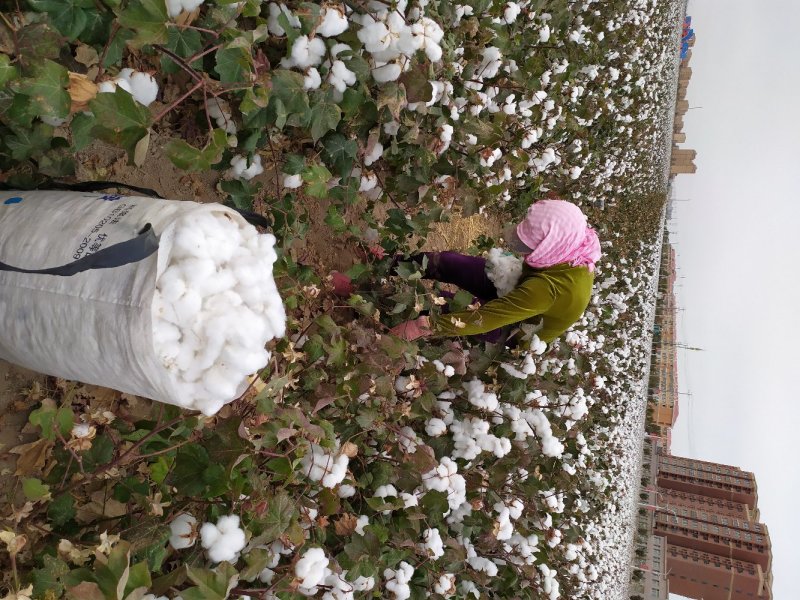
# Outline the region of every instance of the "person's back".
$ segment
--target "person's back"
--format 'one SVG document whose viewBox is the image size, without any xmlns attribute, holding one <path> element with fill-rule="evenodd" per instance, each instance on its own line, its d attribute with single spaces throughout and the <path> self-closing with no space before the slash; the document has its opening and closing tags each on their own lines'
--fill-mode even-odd
<svg viewBox="0 0 800 600">
<path fill-rule="evenodd" d="M 542 327 L 537 334 L 542 340 L 549 343 L 560 335 L 582 316 L 590 300 L 594 278 L 594 274 L 585 266 L 571 266 L 567 263 L 543 269 L 534 269 L 525 264 L 520 284 L 533 277 L 545 279 L 553 291 L 554 301 L 550 308 L 541 314 L 542 320 Z"/>
</svg>

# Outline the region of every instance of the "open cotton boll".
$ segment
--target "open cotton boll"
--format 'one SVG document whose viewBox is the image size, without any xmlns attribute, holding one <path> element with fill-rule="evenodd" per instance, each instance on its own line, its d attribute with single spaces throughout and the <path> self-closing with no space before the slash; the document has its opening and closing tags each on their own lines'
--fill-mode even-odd
<svg viewBox="0 0 800 600">
<path fill-rule="evenodd" d="M 348 27 L 348 20 L 344 13 L 344 7 L 336 6 L 323 7 L 320 13 L 321 21 L 316 30 L 316 33 L 324 37 L 331 37 L 336 36 L 344 32 Z"/>
<path fill-rule="evenodd" d="M 121 70 L 114 82 L 132 95 L 136 101 L 144 106 L 148 106 L 155 100 L 158 93 L 158 85 L 152 75 L 142 72 L 137 72 L 130 68 L 126 68 Z"/>
<path fill-rule="evenodd" d="M 505 253 L 502 249 L 494 248 L 489 251 L 486 262 L 486 272 L 487 276 L 494 284 L 499 297 L 505 296 L 516 287 L 522 274 L 523 262 L 517 257 L 511 254 Z"/>
<path fill-rule="evenodd" d="M 341 93 L 344 93 L 348 86 L 354 85 L 357 79 L 355 73 L 349 70 L 341 60 L 335 60 L 331 67 L 328 81 L 335 89 Z"/>
<path fill-rule="evenodd" d="M 197 536 L 196 526 L 197 520 L 191 514 L 185 513 L 180 513 L 170 524 L 171 535 L 169 539 L 170 544 L 175 550 L 184 549 L 190 547 L 195 543 Z"/>
<path fill-rule="evenodd" d="M 286 66 L 293 66 L 304 69 L 321 64 L 325 52 L 325 45 L 321 38 L 316 38 L 310 39 L 305 35 L 297 37 L 292 45 L 290 56 L 288 57 Z"/>
<path fill-rule="evenodd" d="M 242 155 L 236 155 L 231 160 L 231 168 L 228 173 L 234 178 L 246 180 L 249 180 L 263 172 L 263 169 L 260 155 L 255 155 L 249 165 L 246 157 Z"/>
<path fill-rule="evenodd" d="M 183 12 L 189 12 L 193 11 L 203 4 L 204 0 L 166 0 L 167 10 L 169 16 L 173 18 L 179 15 Z"/>
<path fill-rule="evenodd" d="M 326 557 L 323 548 L 309 548 L 295 565 L 295 574 L 300 581 L 300 586 L 307 589 L 314 588 L 322 582 L 326 575 L 325 572 L 330 560 Z"/>
<path fill-rule="evenodd" d="M 204 523 L 200 530 L 201 544 L 207 551 L 208 557 L 212 562 L 218 562 L 227 561 L 234 562 L 240 551 L 244 548 L 246 541 L 245 532 L 239 527 L 239 517 L 234 515 L 220 517 L 216 524 L 210 523 Z"/>
<path fill-rule="evenodd" d="M 274 35 L 278 36 L 282 36 L 286 35 L 286 32 L 280 24 L 278 20 L 281 14 L 285 15 L 289 24 L 293 28 L 299 28 L 301 25 L 300 20 L 282 3 L 278 4 L 273 2 L 269 4 L 269 15 L 267 23 L 269 32 Z"/>
<path fill-rule="evenodd" d="M 374 67 L 371 72 L 374 80 L 379 83 L 383 83 L 397 80 L 402 72 L 402 69 L 398 63 L 388 63 L 383 65 Z"/>
</svg>

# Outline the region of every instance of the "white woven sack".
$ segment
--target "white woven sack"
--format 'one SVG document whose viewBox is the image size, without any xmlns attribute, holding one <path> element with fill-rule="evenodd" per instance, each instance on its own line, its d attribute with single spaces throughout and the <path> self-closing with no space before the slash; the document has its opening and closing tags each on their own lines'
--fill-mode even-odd
<svg viewBox="0 0 800 600">
<path fill-rule="evenodd" d="M 154 352 L 151 309 L 156 281 L 167 265 L 176 219 L 193 211 L 224 212 L 243 225 L 244 217 L 222 205 L 105 194 L 52 191 L 4 192 L 0 197 L 0 358 L 35 371 L 102 386 L 172 404 L 179 404 L 170 376 Z M 72 275 L 13 272 L 7 268 L 65 273 L 88 266 L 87 270 Z M 240 393 L 244 392 L 249 382 L 240 383 Z"/>
</svg>

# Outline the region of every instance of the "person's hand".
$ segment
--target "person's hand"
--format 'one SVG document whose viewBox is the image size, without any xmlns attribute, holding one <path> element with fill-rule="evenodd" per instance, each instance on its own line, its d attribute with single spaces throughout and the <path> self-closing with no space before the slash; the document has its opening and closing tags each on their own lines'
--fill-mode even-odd
<svg viewBox="0 0 800 600">
<path fill-rule="evenodd" d="M 421 316 L 419 318 L 407 321 L 396 326 L 390 330 L 390 333 L 405 340 L 410 341 L 430 336 L 433 332 L 430 328 L 430 322 L 428 316 Z"/>
</svg>

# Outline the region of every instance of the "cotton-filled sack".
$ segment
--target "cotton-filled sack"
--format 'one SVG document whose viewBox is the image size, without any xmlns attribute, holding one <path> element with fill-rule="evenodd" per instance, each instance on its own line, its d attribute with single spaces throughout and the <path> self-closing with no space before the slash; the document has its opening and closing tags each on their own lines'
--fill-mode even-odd
<svg viewBox="0 0 800 600">
<path fill-rule="evenodd" d="M 270 356 L 263 348 L 267 341 L 285 334 L 285 313 L 272 276 L 274 236 L 259 233 L 235 211 L 220 205 L 126 196 L 37 191 L 7 193 L 0 197 L 0 262 L 8 267 L 0 271 L 0 358 L 40 372 L 108 387 L 211 414 L 244 392 L 248 384 L 247 375 L 265 366 Z M 68 276 L 6 270 L 10 268 L 37 270 L 95 260 L 102 264 Z M 150 235 L 150 251 L 143 251 L 145 238 Z M 108 258 L 109 248 L 125 249 Z"/>
</svg>

